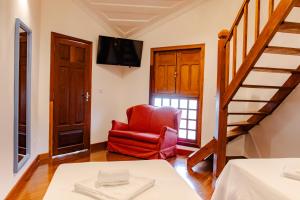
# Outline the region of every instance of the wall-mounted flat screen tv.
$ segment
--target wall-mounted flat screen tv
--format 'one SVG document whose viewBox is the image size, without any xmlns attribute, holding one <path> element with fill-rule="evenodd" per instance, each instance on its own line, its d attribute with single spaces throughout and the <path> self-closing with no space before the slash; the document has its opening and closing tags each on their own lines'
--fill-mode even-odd
<svg viewBox="0 0 300 200">
<path fill-rule="evenodd" d="M 97 59 L 97 64 L 101 64 L 118 65 L 132 67 L 140 67 L 142 54 L 143 45 L 143 41 L 132 40 L 128 39 L 117 38 L 104 36 L 99 36 L 98 48 Z"/>
</svg>

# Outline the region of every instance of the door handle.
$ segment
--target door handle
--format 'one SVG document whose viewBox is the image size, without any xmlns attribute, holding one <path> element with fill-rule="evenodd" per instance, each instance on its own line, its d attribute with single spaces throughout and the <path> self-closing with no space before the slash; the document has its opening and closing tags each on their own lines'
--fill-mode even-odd
<svg viewBox="0 0 300 200">
<path fill-rule="evenodd" d="M 87 101 L 88 103 L 90 96 L 89 92 L 86 92 L 86 94 L 82 95 L 85 99 L 86 103 Z"/>
</svg>

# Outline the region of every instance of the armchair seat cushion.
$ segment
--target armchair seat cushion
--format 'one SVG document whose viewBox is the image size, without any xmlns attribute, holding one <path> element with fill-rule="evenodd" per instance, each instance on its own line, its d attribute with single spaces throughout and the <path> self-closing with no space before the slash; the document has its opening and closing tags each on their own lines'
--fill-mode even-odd
<svg viewBox="0 0 300 200">
<path fill-rule="evenodd" d="M 109 136 L 114 137 L 124 138 L 131 139 L 148 143 L 157 144 L 159 141 L 160 135 L 152 133 L 148 133 L 132 131 L 126 131 L 116 130 L 112 130 L 109 132 Z"/>
</svg>

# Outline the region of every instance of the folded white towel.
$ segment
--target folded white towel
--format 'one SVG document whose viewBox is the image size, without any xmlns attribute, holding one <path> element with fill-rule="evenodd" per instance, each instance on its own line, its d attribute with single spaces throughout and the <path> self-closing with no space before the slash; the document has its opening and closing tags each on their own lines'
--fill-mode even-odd
<svg viewBox="0 0 300 200">
<path fill-rule="evenodd" d="M 95 185 L 96 179 L 90 179 L 75 183 L 75 192 L 77 192 L 97 199 L 102 200 L 131 200 L 133 199 L 145 191 L 153 186 L 155 182 L 155 180 L 147 178 L 137 177 L 132 177 L 131 175 L 130 179 L 129 184 L 114 186 L 104 186 L 96 187 Z"/>
<path fill-rule="evenodd" d="M 298 180 L 300 181 L 300 164 L 296 165 L 288 165 L 283 168 L 282 174 L 283 176 L 291 179 Z"/>
<path fill-rule="evenodd" d="M 119 170 L 100 170 L 98 173 L 98 175 L 96 185 L 97 187 L 102 186 L 110 186 L 117 185 L 128 184 L 129 182 L 129 171 L 125 169 L 121 169 Z"/>
</svg>

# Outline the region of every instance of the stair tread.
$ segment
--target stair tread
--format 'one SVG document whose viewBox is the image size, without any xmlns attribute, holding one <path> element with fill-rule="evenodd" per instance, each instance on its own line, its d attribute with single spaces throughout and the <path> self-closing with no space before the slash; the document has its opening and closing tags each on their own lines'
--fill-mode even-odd
<svg viewBox="0 0 300 200">
<path fill-rule="evenodd" d="M 255 123 L 251 123 L 246 121 L 241 121 L 243 122 L 238 122 L 228 123 L 227 126 L 242 126 L 255 125 Z"/>
<path fill-rule="evenodd" d="M 277 54 L 285 55 L 289 55 L 300 56 L 300 49 L 298 48 L 285 47 L 273 46 L 269 46 L 265 49 L 264 53 Z"/>
<path fill-rule="evenodd" d="M 262 72 L 278 73 L 300 73 L 300 71 L 295 69 L 290 69 L 280 68 L 264 67 L 255 67 L 254 66 L 253 71 Z"/>
<path fill-rule="evenodd" d="M 252 111 L 248 112 L 228 112 L 229 115 L 267 115 L 270 113 L 264 112 L 253 112 L 255 111 L 251 112 Z"/>
<path fill-rule="evenodd" d="M 249 88 L 254 88 L 269 89 L 293 89 L 290 87 L 281 86 L 277 86 L 261 85 L 256 85 L 244 84 L 240 87 Z"/>
<path fill-rule="evenodd" d="M 258 100 L 244 99 L 234 99 L 230 101 L 237 102 L 248 102 L 263 103 L 277 103 L 277 101 L 267 100 Z"/>
<path fill-rule="evenodd" d="M 248 132 L 246 131 L 228 131 L 227 134 L 227 138 L 230 138 L 237 137 L 241 135 L 248 134 Z"/>
<path fill-rule="evenodd" d="M 280 26 L 278 31 L 280 32 L 287 33 L 300 34 L 300 23 L 292 22 L 283 22 Z"/>
</svg>

